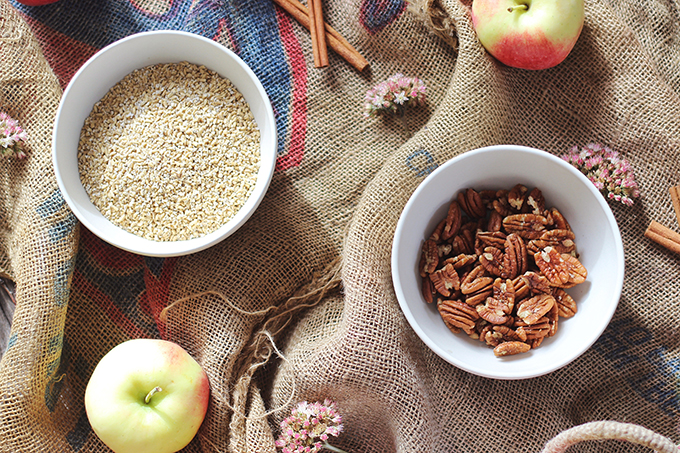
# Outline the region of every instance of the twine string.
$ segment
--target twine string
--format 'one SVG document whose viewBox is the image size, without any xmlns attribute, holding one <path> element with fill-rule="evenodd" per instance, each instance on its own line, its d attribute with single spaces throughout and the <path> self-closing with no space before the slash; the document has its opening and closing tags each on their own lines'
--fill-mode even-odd
<svg viewBox="0 0 680 453">
<path fill-rule="evenodd" d="M 275 338 L 290 324 L 295 314 L 319 304 L 330 291 L 337 289 L 340 285 L 341 258 L 339 257 L 330 263 L 323 273 L 301 289 L 297 295 L 293 295 L 280 305 L 274 305 L 262 310 L 248 311 L 236 306 L 221 292 L 214 290 L 208 290 L 177 299 L 165 307 L 159 314 L 159 319 L 167 324 L 169 314 L 172 309 L 186 302 L 207 296 L 215 296 L 222 300 L 234 311 L 245 316 L 254 317 L 266 317 L 271 314 L 254 333 L 252 341 L 243 348 L 234 366 L 232 376 L 236 377 L 231 388 L 231 402 L 220 393 L 220 400 L 234 412 L 231 425 L 232 429 L 239 429 L 234 425 L 238 422 L 263 419 L 288 407 L 293 400 L 296 390 L 294 374 L 292 374 L 291 391 L 285 403 L 260 415 L 254 416 L 246 416 L 246 397 L 252 378 L 257 370 L 266 365 L 274 354 L 283 361 L 293 366 L 276 345 Z"/>
</svg>

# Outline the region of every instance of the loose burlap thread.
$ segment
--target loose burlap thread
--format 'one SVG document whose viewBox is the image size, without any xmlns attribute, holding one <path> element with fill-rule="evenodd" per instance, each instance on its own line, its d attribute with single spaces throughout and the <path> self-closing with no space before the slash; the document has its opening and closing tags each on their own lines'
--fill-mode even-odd
<svg viewBox="0 0 680 453">
<path fill-rule="evenodd" d="M 17 283 L 17 307 L 8 351 L 0 363 L 0 451 L 108 451 L 88 428 L 81 401 L 89 373 L 107 350 L 129 337 L 161 337 L 180 343 L 206 368 L 212 384 L 211 404 L 201 432 L 185 451 L 273 452 L 279 423 L 297 400 L 335 399 L 344 418 L 345 432 L 333 443 L 349 451 L 535 452 L 540 451 L 670 451 L 677 433 L 677 374 L 672 365 L 678 361 L 677 257 L 644 239 L 641 233 L 652 218 L 672 227 L 674 219 L 667 189 L 678 183 L 680 131 L 680 31 L 677 2 L 657 1 L 643 7 L 632 1 L 586 2 L 586 25 L 575 49 L 565 63 L 548 71 L 529 72 L 502 67 L 483 51 L 470 25 L 469 5 L 450 0 L 414 2 L 383 28 L 370 30 L 358 23 L 366 7 L 380 2 L 325 2 L 326 19 L 371 60 L 371 71 L 360 75 L 332 53 L 329 70 L 313 70 L 308 32 L 292 22 L 285 31 L 300 42 L 303 53 L 290 63 L 307 74 L 305 153 L 299 166 L 277 171 L 271 188 L 257 213 L 236 235 L 203 253 L 175 259 L 142 259 L 106 245 L 76 223 L 57 192 L 50 161 L 50 128 L 61 92 L 55 56 L 41 53 L 56 36 L 33 24 L 33 29 L 20 14 L 5 0 L 0 0 L 0 104 L 30 132 L 28 161 L 3 160 L 0 272 Z M 537 147 L 556 154 L 592 141 L 610 145 L 633 163 L 643 195 L 632 208 L 611 204 L 625 240 L 626 279 L 619 309 L 600 341 L 570 366 L 537 379 L 509 382 L 479 378 L 452 367 L 429 351 L 413 332 L 400 311 L 391 286 L 390 247 L 397 219 L 410 194 L 433 167 L 467 150 L 492 144 L 513 143 Z M 366 89 L 396 72 L 419 76 L 428 84 L 429 106 L 407 113 L 405 128 L 394 118 L 361 119 L 361 101 Z M 83 20 L 73 11 L 72 28 Z M 218 39 L 224 46 L 234 46 L 227 38 Z"/>
</svg>

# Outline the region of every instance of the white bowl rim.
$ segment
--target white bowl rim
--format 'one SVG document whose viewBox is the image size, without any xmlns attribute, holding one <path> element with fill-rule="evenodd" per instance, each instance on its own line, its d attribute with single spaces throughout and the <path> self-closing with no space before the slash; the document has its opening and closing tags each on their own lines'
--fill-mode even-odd
<svg viewBox="0 0 680 453">
<path fill-rule="evenodd" d="M 250 67 L 234 52 L 221 44 L 195 33 L 178 30 L 153 30 L 135 33 L 120 39 L 100 49 L 93 55 L 76 71 L 63 93 L 56 112 L 52 136 L 52 161 L 58 187 L 65 201 L 78 220 L 90 231 L 105 241 L 121 249 L 144 256 L 163 257 L 171 257 L 192 254 L 206 249 L 222 241 L 239 229 L 252 215 L 259 206 L 266 194 L 274 173 L 277 158 L 278 136 L 272 105 L 262 83 Z M 65 102 L 78 79 L 97 61 L 109 51 L 117 47 L 127 45 L 132 41 L 143 40 L 158 35 L 173 35 L 197 40 L 218 50 L 230 58 L 240 69 L 246 73 L 263 101 L 264 115 L 273 129 L 270 141 L 267 145 L 273 148 L 271 159 L 265 159 L 261 153 L 260 167 L 255 190 L 250 196 L 246 203 L 229 222 L 215 231 L 203 236 L 189 240 L 161 242 L 144 239 L 115 226 L 120 232 L 120 238 L 107 236 L 97 227 L 70 197 L 60 171 L 56 148 L 59 120 Z M 209 67 L 209 62 L 201 63 Z"/>
<path fill-rule="evenodd" d="M 487 378 L 503 380 L 514 380 L 527 379 L 542 376 L 564 367 L 578 358 L 594 344 L 609 324 L 617 307 L 622 293 L 625 271 L 625 264 L 623 244 L 618 224 L 605 198 L 585 175 L 564 160 L 545 151 L 527 146 L 509 145 L 493 145 L 467 151 L 447 161 L 438 167 L 423 180 L 410 196 L 398 220 L 391 249 L 391 263 L 393 288 L 403 314 L 418 337 L 436 354 L 449 363 L 472 374 Z M 400 251 L 398 245 L 398 240 L 401 236 L 404 225 L 404 214 L 408 212 L 415 202 L 418 193 L 424 190 L 427 182 L 457 163 L 461 160 L 480 155 L 493 153 L 499 151 L 506 153 L 526 153 L 544 158 L 565 169 L 581 180 L 598 202 L 604 213 L 612 230 L 615 249 L 614 252 L 618 268 L 614 270 L 615 277 L 611 285 L 615 292 L 617 299 L 617 303 L 609 305 L 608 310 L 602 313 L 601 321 L 597 330 L 593 331 L 591 340 L 585 347 L 560 361 L 548 366 L 537 368 L 532 373 L 496 373 L 463 363 L 445 351 L 437 342 L 433 341 L 427 333 L 418 323 L 410 309 L 397 274 Z"/>
</svg>

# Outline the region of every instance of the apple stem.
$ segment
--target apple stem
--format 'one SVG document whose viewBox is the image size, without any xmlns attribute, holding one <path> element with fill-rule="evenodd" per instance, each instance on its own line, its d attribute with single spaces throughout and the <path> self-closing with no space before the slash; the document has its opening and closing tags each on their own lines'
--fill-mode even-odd
<svg viewBox="0 0 680 453">
<path fill-rule="evenodd" d="M 151 398 L 155 393 L 163 391 L 162 390 L 162 388 L 157 386 L 158 387 L 154 387 L 146 396 L 144 400 L 146 404 L 149 404 Z"/>
<path fill-rule="evenodd" d="M 511 12 L 516 9 L 528 9 L 528 6 L 525 4 L 521 4 L 514 7 L 510 7 L 508 8 L 508 12 Z"/>
</svg>

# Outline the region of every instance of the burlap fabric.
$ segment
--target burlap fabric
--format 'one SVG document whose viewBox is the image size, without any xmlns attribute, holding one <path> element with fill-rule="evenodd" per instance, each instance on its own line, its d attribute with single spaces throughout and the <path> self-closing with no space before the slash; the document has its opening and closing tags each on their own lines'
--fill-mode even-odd
<svg viewBox="0 0 680 453">
<path fill-rule="evenodd" d="M 641 236 L 651 218 L 677 228 L 667 189 L 678 183 L 678 146 L 680 139 L 680 15 L 677 2 L 587 1 L 584 32 L 569 59 L 554 69 L 534 73 L 503 67 L 486 55 L 471 29 L 469 6 L 454 0 L 405 4 L 399 1 L 325 1 L 326 19 L 371 61 L 371 69 L 360 75 L 332 53 L 329 69 L 313 69 L 309 33 L 267 2 L 167 2 L 151 0 L 122 18 L 125 2 L 62 1 L 50 7 L 16 9 L 6 0 L 0 0 L 0 105 L 30 132 L 28 161 L 2 160 L 0 272 L 16 282 L 17 304 L 9 346 L 0 363 L 0 450 L 4 452 L 74 452 L 107 451 L 88 426 L 82 402 L 86 381 L 97 362 L 113 345 L 132 337 L 161 337 L 180 343 L 207 369 L 213 391 L 206 421 L 187 451 L 273 452 L 278 423 L 296 401 L 332 398 L 344 416 L 345 432 L 333 443 L 351 452 L 396 451 L 511 452 L 568 451 L 671 451 L 679 435 L 678 258 Z M 593 141 L 611 146 L 632 162 L 643 194 L 633 208 L 611 205 L 622 232 L 627 262 L 623 295 L 613 321 L 598 342 L 574 363 L 549 375 L 524 381 L 496 381 L 473 376 L 444 362 L 428 350 L 409 327 L 394 297 L 390 273 L 390 246 L 397 219 L 410 194 L 432 169 L 457 154 L 485 145 L 511 143 L 538 147 L 556 154 Z M 73 64 L 95 50 L 71 38 L 103 44 L 137 30 L 151 28 L 145 18 L 171 13 L 165 26 L 203 33 L 240 52 L 263 80 L 274 103 L 289 108 L 287 116 L 277 112 L 282 148 L 272 186 L 258 212 L 236 235 L 200 254 L 164 260 L 144 258 L 110 247 L 78 225 L 58 193 L 50 163 L 50 132 L 61 90 L 73 72 Z M 366 89 L 396 72 L 419 76 L 428 84 L 429 107 L 408 112 L 404 123 L 391 118 L 362 119 L 361 102 Z M 243 45 L 262 38 L 273 22 L 285 50 L 276 61 L 261 48 Z M 218 22 L 249 33 L 213 35 L 206 23 Z M 615 440 L 596 442 L 592 439 L 628 439 L 643 445 Z M 627 422 L 586 424 L 603 420 Z"/>
</svg>

